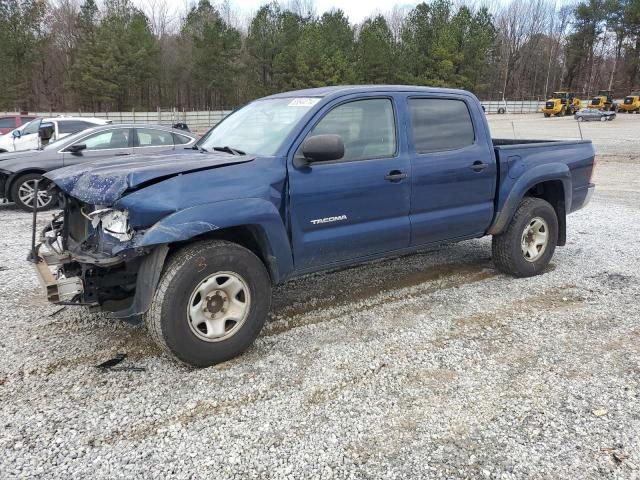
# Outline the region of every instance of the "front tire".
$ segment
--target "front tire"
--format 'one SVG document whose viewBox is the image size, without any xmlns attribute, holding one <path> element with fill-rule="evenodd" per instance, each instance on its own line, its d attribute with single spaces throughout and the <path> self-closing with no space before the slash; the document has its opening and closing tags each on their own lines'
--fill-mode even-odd
<svg viewBox="0 0 640 480">
<path fill-rule="evenodd" d="M 557 215 L 553 207 L 543 199 L 532 197 L 525 197 L 516 211 L 510 223 L 504 232 L 498 235 L 494 235 L 492 241 L 492 251 L 494 263 L 500 271 L 518 277 L 527 277 L 541 274 L 549 263 L 554 253 L 558 238 L 558 220 Z"/>
<path fill-rule="evenodd" d="M 11 195 L 12 199 L 20 209 L 30 212 L 33 211 L 35 195 L 35 188 L 36 180 L 38 183 L 37 206 L 37 211 L 47 210 L 55 205 L 56 201 L 56 197 L 50 189 L 51 183 L 45 179 L 38 173 L 30 173 L 17 178 L 14 183 L 11 190 Z"/>
<path fill-rule="evenodd" d="M 247 249 L 231 242 L 215 240 L 195 243 L 175 252 L 167 262 L 155 293 L 150 309 L 144 316 L 148 330 L 157 344 L 177 360 L 194 367 L 206 367 L 229 360 L 241 354 L 251 345 L 264 325 L 271 304 L 271 281 L 265 266 L 257 256 Z"/>
</svg>

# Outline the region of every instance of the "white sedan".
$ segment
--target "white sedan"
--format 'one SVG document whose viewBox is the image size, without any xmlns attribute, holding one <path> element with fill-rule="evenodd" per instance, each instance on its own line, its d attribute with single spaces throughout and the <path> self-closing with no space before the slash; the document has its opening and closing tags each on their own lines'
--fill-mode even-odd
<svg viewBox="0 0 640 480">
<path fill-rule="evenodd" d="M 38 133 L 41 126 L 47 125 L 51 126 L 53 130 L 53 134 L 50 140 L 52 142 L 59 139 L 76 132 L 100 125 L 108 124 L 112 121 L 96 118 L 72 117 L 59 116 L 61 117 L 41 118 L 37 118 L 0 137 L 0 153 L 37 149 L 42 146 Z"/>
</svg>

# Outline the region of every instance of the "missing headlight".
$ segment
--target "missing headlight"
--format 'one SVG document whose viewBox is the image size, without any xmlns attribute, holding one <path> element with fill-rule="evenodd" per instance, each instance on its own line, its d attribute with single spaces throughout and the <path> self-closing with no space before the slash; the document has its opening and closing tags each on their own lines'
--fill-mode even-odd
<svg viewBox="0 0 640 480">
<path fill-rule="evenodd" d="M 133 236 L 129 224 L 128 212 L 108 208 L 104 209 L 95 210 L 87 215 L 91 222 L 94 229 L 97 229 L 100 224 L 104 232 L 122 242 L 131 240 Z"/>
</svg>

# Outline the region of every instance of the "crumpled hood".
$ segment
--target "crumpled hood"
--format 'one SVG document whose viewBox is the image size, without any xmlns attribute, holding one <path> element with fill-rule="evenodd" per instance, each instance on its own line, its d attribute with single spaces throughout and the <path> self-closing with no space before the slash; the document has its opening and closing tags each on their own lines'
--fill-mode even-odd
<svg viewBox="0 0 640 480">
<path fill-rule="evenodd" d="M 51 171 L 44 175 L 67 194 L 89 204 L 109 206 L 115 203 L 126 191 L 135 189 L 143 184 L 152 183 L 173 177 L 180 174 L 252 161 L 254 157 L 245 155 L 236 156 L 221 152 L 197 152 L 191 153 L 168 153 L 156 155 L 134 155 L 126 157 L 107 158 Z"/>
</svg>

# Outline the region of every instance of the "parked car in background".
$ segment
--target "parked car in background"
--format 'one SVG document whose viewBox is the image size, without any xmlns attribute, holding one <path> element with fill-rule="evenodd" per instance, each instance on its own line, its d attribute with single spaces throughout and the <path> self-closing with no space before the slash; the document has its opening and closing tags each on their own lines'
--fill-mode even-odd
<svg viewBox="0 0 640 480">
<path fill-rule="evenodd" d="M 49 124 L 53 126 L 53 135 L 51 141 L 55 141 L 73 133 L 95 126 L 110 124 L 112 121 L 96 118 L 70 117 L 59 116 L 61 117 L 41 118 L 37 118 L 13 130 L 0 138 L 0 153 L 36 149 L 41 146 L 38 132 L 42 124 Z"/>
<path fill-rule="evenodd" d="M 574 118 L 578 121 L 582 122 L 583 121 L 609 121 L 615 119 L 616 115 L 615 111 L 601 110 L 594 109 L 590 108 L 585 108 L 574 114 Z"/>
<path fill-rule="evenodd" d="M 42 181 L 42 174 L 57 168 L 83 163 L 106 157 L 120 157 L 139 153 L 152 154 L 158 152 L 192 147 L 196 140 L 194 135 L 186 131 L 155 125 L 135 124 L 137 125 L 108 125 L 91 128 L 63 138 L 46 146 L 41 150 L 34 150 L 4 154 L 0 155 L 0 196 L 6 201 L 14 201 L 20 208 L 32 211 L 35 194 L 35 182 L 40 181 L 37 198 L 37 208 L 41 210 L 51 207 L 54 202 L 54 196 L 47 188 L 49 182 Z"/>
<path fill-rule="evenodd" d="M 8 116 L 0 116 L 0 135 L 3 135 L 35 119 L 35 116 L 23 115 L 12 115 Z"/>
</svg>

